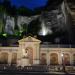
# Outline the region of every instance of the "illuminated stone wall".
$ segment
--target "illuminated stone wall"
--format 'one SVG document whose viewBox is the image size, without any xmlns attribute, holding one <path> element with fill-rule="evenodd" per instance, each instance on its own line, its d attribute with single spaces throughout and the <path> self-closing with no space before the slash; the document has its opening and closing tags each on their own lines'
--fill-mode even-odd
<svg viewBox="0 0 75 75">
<path fill-rule="evenodd" d="M 42 47 L 40 44 L 40 40 L 37 39 L 30 36 L 25 38 L 24 38 L 20 40 L 19 41 L 19 47 L 0 47 L 0 64 L 16 64 L 21 66 L 21 65 L 23 66 L 27 65 L 25 66 L 30 65 L 36 64 L 49 65 L 62 65 L 60 64 L 71 65 L 69 64 L 74 65 L 75 65 L 75 48 L 60 48 L 54 47 L 55 48 L 51 47 L 53 48 L 49 47 L 45 46 L 47 47 Z"/>
<path fill-rule="evenodd" d="M 3 64 L 13 64 L 11 63 L 16 64 L 17 62 L 17 53 L 18 47 L 0 47 L 0 63 Z"/>
<path fill-rule="evenodd" d="M 74 65 L 75 64 L 74 61 L 75 63 L 74 58 L 75 52 L 75 48 L 41 48 L 41 50 L 40 54 L 44 53 L 45 55 L 46 53 L 46 61 L 48 65 L 51 65 L 52 61 L 55 61 L 55 63 L 53 62 L 54 65 L 58 64 L 62 65 L 60 64 L 70 65 L 70 64 Z M 52 58 L 56 59 L 51 61 Z M 53 54 L 53 55 L 52 56 L 52 54 Z M 63 55 L 63 56 L 62 57 L 62 55 Z M 65 61 L 65 59 L 66 59 L 66 60 Z"/>
</svg>

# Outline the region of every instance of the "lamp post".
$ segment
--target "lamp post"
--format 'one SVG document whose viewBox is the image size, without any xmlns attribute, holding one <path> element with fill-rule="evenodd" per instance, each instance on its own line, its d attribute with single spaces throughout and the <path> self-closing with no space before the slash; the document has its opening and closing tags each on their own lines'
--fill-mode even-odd
<svg viewBox="0 0 75 75">
<path fill-rule="evenodd" d="M 63 71 L 65 72 L 65 68 L 64 57 L 63 58 L 64 54 L 61 54 L 62 60 Z"/>
</svg>

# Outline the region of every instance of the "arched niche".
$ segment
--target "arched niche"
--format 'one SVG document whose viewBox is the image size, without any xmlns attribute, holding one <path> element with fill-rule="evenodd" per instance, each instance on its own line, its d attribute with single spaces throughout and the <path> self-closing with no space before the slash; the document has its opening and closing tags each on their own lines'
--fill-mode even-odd
<svg viewBox="0 0 75 75">
<path fill-rule="evenodd" d="M 0 63 L 3 64 L 8 64 L 8 53 L 6 52 L 2 52 L 0 56 Z"/>
<path fill-rule="evenodd" d="M 70 65 L 70 55 L 68 53 L 64 53 L 63 56 L 62 60 L 63 58 L 63 61 L 62 61 L 64 65 Z"/>
<path fill-rule="evenodd" d="M 46 53 L 41 53 L 40 60 L 40 64 L 42 65 L 46 65 L 47 64 Z"/>
<path fill-rule="evenodd" d="M 17 62 L 17 53 L 12 53 L 12 57 L 11 64 L 16 64 Z"/>
<path fill-rule="evenodd" d="M 58 65 L 58 54 L 56 53 L 51 53 L 50 56 L 50 64 L 53 65 Z"/>
</svg>

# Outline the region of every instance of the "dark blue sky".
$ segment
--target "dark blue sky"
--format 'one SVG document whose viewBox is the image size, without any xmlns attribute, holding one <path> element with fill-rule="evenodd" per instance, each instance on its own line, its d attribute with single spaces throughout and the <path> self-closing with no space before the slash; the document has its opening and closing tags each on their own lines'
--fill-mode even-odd
<svg viewBox="0 0 75 75">
<path fill-rule="evenodd" d="M 26 6 L 28 8 L 33 9 L 37 7 L 44 6 L 45 6 L 48 0 L 11 0 L 12 5 L 16 5 L 17 7 L 22 6 Z"/>
</svg>

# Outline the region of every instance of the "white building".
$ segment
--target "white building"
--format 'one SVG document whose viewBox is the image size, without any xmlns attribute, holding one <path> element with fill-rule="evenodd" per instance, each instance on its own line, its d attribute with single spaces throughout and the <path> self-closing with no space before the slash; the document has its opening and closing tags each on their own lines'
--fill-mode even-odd
<svg viewBox="0 0 75 75">
<path fill-rule="evenodd" d="M 54 65 L 60 65 L 64 63 L 66 65 L 70 65 L 71 63 L 71 65 L 75 64 L 75 48 L 70 48 L 72 47 L 68 48 L 63 48 L 54 46 L 52 47 L 51 45 L 49 46 L 39 44 L 41 43 L 41 41 L 33 37 L 29 36 L 27 37 L 22 39 L 18 41 L 19 43 L 19 47 L 0 47 L 0 63 L 3 64 L 1 63 L 5 64 L 3 63 L 8 64 L 17 64 L 19 66 L 26 66 L 38 64 L 47 65 L 51 65 L 49 64 Z"/>
</svg>

